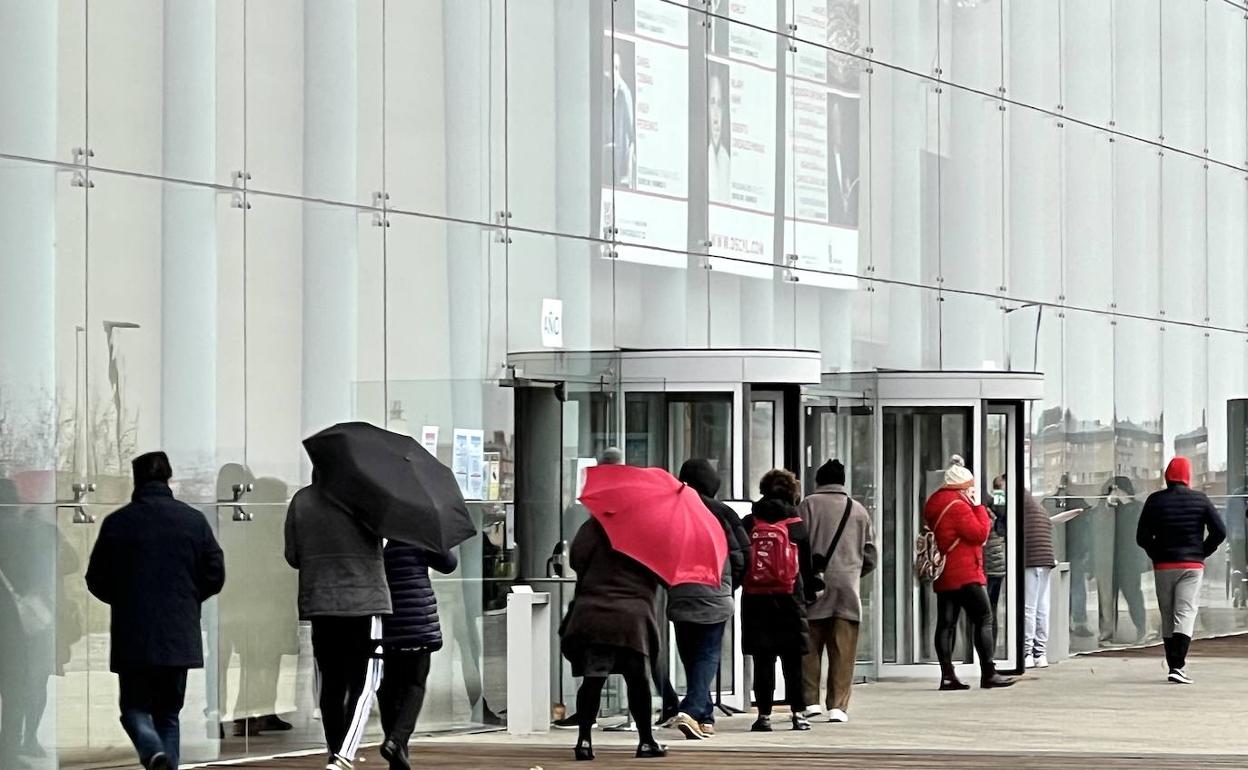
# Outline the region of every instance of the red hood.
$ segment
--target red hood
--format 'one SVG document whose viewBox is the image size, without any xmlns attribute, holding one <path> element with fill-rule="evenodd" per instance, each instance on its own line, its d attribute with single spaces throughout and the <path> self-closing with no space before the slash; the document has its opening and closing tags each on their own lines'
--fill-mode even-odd
<svg viewBox="0 0 1248 770">
<path fill-rule="evenodd" d="M 1190 459 L 1182 456 L 1176 456 L 1170 462 L 1165 472 L 1164 477 L 1167 483 L 1179 483 L 1190 486 L 1192 474 Z"/>
</svg>

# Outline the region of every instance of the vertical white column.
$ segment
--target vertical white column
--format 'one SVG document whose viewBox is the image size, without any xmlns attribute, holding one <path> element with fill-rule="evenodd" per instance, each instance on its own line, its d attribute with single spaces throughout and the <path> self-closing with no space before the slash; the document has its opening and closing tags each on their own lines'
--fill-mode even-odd
<svg viewBox="0 0 1248 770">
<path fill-rule="evenodd" d="M 216 466 L 217 271 L 216 194 L 213 190 L 184 185 L 165 184 L 162 193 L 161 429 L 163 446 L 170 454 L 180 476 L 211 475 Z M 204 180 L 214 179 L 216 134 L 215 79 L 216 10 L 214 3 L 189 3 L 164 0 L 162 165 L 165 176 Z"/>
<path fill-rule="evenodd" d="M 302 405 L 304 434 L 352 417 L 357 358 L 357 302 L 358 214 L 352 209 L 307 202 L 303 206 L 303 272 Z M 355 0 L 320 0 L 304 5 L 304 194 L 309 197 L 349 201 L 357 199 L 357 121 L 358 115 L 357 54 L 357 16 Z"/>
<path fill-rule="evenodd" d="M 482 51 L 491 50 L 491 17 L 489 3 L 443 0 L 444 51 L 445 65 L 447 201 L 449 211 L 474 211 L 493 217 L 493 208 L 501 208 L 501 196 L 492 209 L 491 182 L 491 74 Z M 482 420 L 482 387 L 475 384 L 486 376 L 487 367 L 495 363 L 484 361 L 485 340 L 489 330 L 485 328 L 483 308 L 488 300 L 485 265 L 491 237 L 472 227 L 448 225 L 447 248 L 448 252 L 447 277 L 451 314 L 449 349 L 452 413 L 457 426 L 479 427 Z M 502 316 L 503 298 L 495 296 L 496 316 Z M 502 57 L 502 49 L 498 46 L 491 55 Z"/>
<path fill-rule="evenodd" d="M 0 407 L 7 411 L 10 426 L 28 432 L 29 446 L 36 448 L 27 456 L 7 458 L 14 466 L 49 470 L 54 463 L 53 432 L 57 417 L 55 311 L 55 227 L 56 193 L 55 171 L 47 165 L 0 161 Z M 0 152 L 49 159 L 56 157 L 57 75 L 57 3 L 0 0 L 0 101 Z M 72 382 L 67 395 L 72 399 Z"/>
</svg>

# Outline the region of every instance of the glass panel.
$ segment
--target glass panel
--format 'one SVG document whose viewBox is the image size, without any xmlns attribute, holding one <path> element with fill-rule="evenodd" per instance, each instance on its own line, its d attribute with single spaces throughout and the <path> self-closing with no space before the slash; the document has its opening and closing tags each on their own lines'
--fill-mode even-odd
<svg viewBox="0 0 1248 770">
<path fill-rule="evenodd" d="M 1212 13 L 1205 2 L 1179 0 L 1175 2 L 1161 2 L 1161 97 L 1162 133 L 1166 145 L 1198 154 L 1206 147 L 1206 53 L 1206 15 Z M 1137 13 L 1148 9 L 1132 9 Z"/>
<path fill-rule="evenodd" d="M 1136 2 L 1113 2 L 1113 65 L 1111 69 L 1114 81 L 1113 116 L 1117 129 L 1131 135 L 1149 140 L 1157 139 L 1161 134 L 1161 6 L 1172 4 L 1161 0 L 1140 0 Z"/>
<path fill-rule="evenodd" d="M 1165 155 L 1161 168 L 1161 252 L 1159 281 L 1165 281 L 1160 303 L 1167 319 L 1199 323 L 1208 322 L 1209 311 L 1206 281 L 1211 263 L 1206 257 L 1208 244 L 1213 226 L 1207 217 L 1209 171 L 1200 159 L 1172 152 Z M 1235 201 L 1237 196 L 1231 195 L 1231 202 Z"/>
<path fill-rule="evenodd" d="M 721 476 L 721 496 L 726 496 L 733 488 L 732 445 L 732 403 L 729 397 L 688 398 L 670 397 L 667 406 L 668 431 L 667 440 L 667 467 L 674 475 L 687 458 L 705 458 Z M 752 497 L 755 493 L 752 488 L 746 492 Z"/>
<path fill-rule="evenodd" d="M 1116 307 L 1124 312 L 1156 317 L 1161 311 L 1161 253 L 1162 220 L 1170 214 L 1162 211 L 1162 163 L 1154 147 L 1136 141 L 1119 139 L 1113 143 L 1114 174 L 1113 183 L 1113 300 Z"/>
<path fill-rule="evenodd" d="M 1007 363 L 1004 338 L 1005 320 L 1000 303 L 994 299 L 945 291 L 940 298 L 941 323 L 940 346 L 940 368 L 953 371 L 997 370 L 1004 369 Z"/>
<path fill-rule="evenodd" d="M 1243 299 L 1248 286 L 1248 262 L 1243 255 L 1248 254 L 1248 180 L 1242 172 L 1212 166 L 1208 172 L 1208 293 L 1210 323 L 1224 328 L 1241 329 L 1248 320 Z"/>
<path fill-rule="evenodd" d="M 248 3 L 245 8 L 248 37 L 246 56 L 246 151 L 249 188 L 332 201 L 369 204 L 383 187 L 382 170 L 383 113 L 382 72 L 382 0 L 363 0 L 350 4 L 309 2 L 305 0 L 278 0 L 266 3 Z"/>
<path fill-rule="evenodd" d="M 1008 20 L 1006 43 L 1008 47 L 1007 66 L 1008 97 L 1012 100 L 1052 111 L 1061 101 L 1061 45 L 1063 4 L 1059 1 L 1050 3 L 1008 3 L 1005 10 Z"/>
<path fill-rule="evenodd" d="M 632 150 L 622 149 L 622 172 L 632 178 L 637 157 L 638 118 L 647 116 L 638 84 L 649 81 L 636 78 L 635 61 L 621 51 L 621 69 L 627 65 L 627 84 L 612 100 L 612 3 L 601 0 L 578 2 L 542 0 L 506 4 L 506 156 L 507 203 L 515 225 L 584 236 L 602 234 L 597 222 L 600 201 L 610 203 L 610 176 L 598 180 L 599 158 L 609 155 L 613 135 L 612 104 L 619 104 L 621 134 L 627 133 Z M 661 86 L 685 86 L 684 67 L 678 67 Z M 683 119 L 679 127 L 688 128 L 684 97 L 669 103 Z M 493 5 L 496 24 L 504 2 L 473 0 L 479 10 Z M 671 112 L 653 118 L 670 131 Z M 688 12 L 672 9 L 668 13 L 683 20 Z M 686 146 L 668 135 L 672 148 Z M 469 91 L 479 97 L 482 92 L 479 83 Z M 606 111 L 595 115 L 594 105 L 601 103 Z M 477 48 L 488 57 L 488 48 Z"/>
<path fill-rule="evenodd" d="M 1120 285 L 1113 274 L 1114 260 L 1113 220 L 1114 212 L 1113 144 L 1105 133 L 1071 123 L 1063 129 L 1065 140 L 1065 184 L 1064 188 L 1066 257 L 1064 268 L 1065 300 L 1072 305 L 1087 308 L 1106 309 L 1112 301 L 1112 292 L 1106 288 Z"/>
<path fill-rule="evenodd" d="M 874 58 L 879 61 L 915 72 L 932 75 L 938 67 L 938 50 L 940 13 L 943 3 L 930 1 L 916 3 L 909 0 L 875 0 L 871 5 L 871 42 L 875 50 Z"/>
<path fill-rule="evenodd" d="M 223 184 L 233 184 L 233 173 L 243 169 L 244 106 L 243 101 L 243 0 L 224 0 L 214 3 L 166 4 L 158 0 L 133 0 L 92 7 L 89 17 L 88 77 L 92 165 L 159 175 L 175 179 Z"/>
<path fill-rule="evenodd" d="M 0 88 L 0 101 L 5 117 L 0 123 L 0 152 L 35 159 L 80 162 L 86 160 L 75 151 L 86 146 L 86 64 L 87 16 L 85 0 L 67 0 L 61 2 L 6 4 L 4 22 L 0 27 L 0 72 L 6 73 Z"/>
<path fill-rule="evenodd" d="M 719 319 L 709 318 L 707 281 L 713 278 L 705 269 L 685 269 L 693 261 L 685 253 L 644 249 L 620 244 L 615 250 L 621 257 L 608 261 L 614 277 L 614 304 L 616 345 L 620 347 L 650 348 L 688 344 L 700 345 L 708 343 L 708 322 L 722 323 Z M 625 253 L 632 254 L 632 259 L 625 259 Z"/>
<path fill-rule="evenodd" d="M 1003 3 L 991 2 L 942 2 L 941 36 L 939 41 L 944 80 L 981 92 L 996 95 L 1004 84 L 1002 68 L 1003 40 Z"/>
<path fill-rule="evenodd" d="M 933 283 L 938 273 L 939 176 L 938 117 L 939 95 L 930 81 L 882 67 L 875 67 L 870 79 L 871 117 L 870 121 L 871 173 L 871 269 L 878 277 L 916 283 Z"/>
<path fill-rule="evenodd" d="M 783 426 L 777 423 L 777 401 L 759 399 L 750 401 L 749 444 L 749 477 L 746 487 L 750 496 L 754 495 L 764 474 L 775 468 L 783 466 L 783 457 L 776 454 L 777 445 L 783 446 Z"/>
<path fill-rule="evenodd" d="M 603 258 L 603 243 L 596 241 L 510 231 L 507 249 L 508 344 L 511 351 L 531 351 L 546 348 L 563 348 L 583 351 L 615 347 L 612 319 L 615 260 Z"/>
<path fill-rule="evenodd" d="M 1065 245 L 1062 232 L 1063 214 L 1063 184 L 1065 173 L 1063 162 L 1065 132 L 1052 117 L 1030 110 L 1011 107 L 1007 113 L 1008 129 L 1008 234 L 1007 283 L 1010 296 L 1036 301 L 1055 302 L 1062 293 L 1062 264 Z"/>
<path fill-rule="evenodd" d="M 1103 492 L 1116 470 L 1114 446 L 1114 378 L 1107 376 L 1090 376 L 1088 372 L 1106 372 L 1114 360 L 1113 328 L 1108 317 L 1097 314 L 1067 311 L 1065 320 L 1064 361 L 1066 411 L 1058 428 L 1052 429 L 1046 452 L 1055 451 L 1059 443 L 1063 449 L 1056 454 L 1066 461 L 1059 482 L 1061 501 L 1067 509 L 1083 509 L 1085 513 L 1056 528 L 1063 531 L 1057 536 L 1066 544 L 1066 558 L 1071 562 L 1071 651 L 1087 651 L 1097 648 L 1099 570 L 1106 559 L 1098 557 L 1099 550 L 1107 547 L 1107 538 L 1098 523 L 1105 520 L 1095 516 L 1092 509 L 1104 499 Z"/>
<path fill-rule="evenodd" d="M 1113 30 L 1113 15 L 1114 0 L 1062 0 L 1062 87 L 1065 113 L 1073 118 L 1097 125 L 1107 125 L 1112 120 Z"/>
<path fill-rule="evenodd" d="M 1242 166 L 1248 159 L 1248 69 L 1248 23 L 1242 8 L 1226 3 L 1212 3 L 1207 5 L 1207 49 L 1206 71 L 1207 107 L 1206 122 L 1209 139 L 1208 146 L 1212 159 Z"/>
<path fill-rule="evenodd" d="M 418 2 L 384 3 L 385 69 L 385 182 L 391 208 L 490 223 L 504 206 L 504 81 L 502 0 L 464 0 L 450 4 L 422 0 Z M 530 4 L 513 5 L 513 14 L 522 17 Z M 584 47 L 588 26 L 580 28 L 579 42 Z M 526 37 L 514 38 L 511 44 L 523 47 Z M 531 179 L 525 195 L 537 194 Z M 548 103 L 540 103 L 537 112 L 546 114 Z M 548 45 L 543 54 L 548 60 L 554 47 Z M 582 77 L 588 74 L 587 65 L 579 70 Z M 527 151 L 536 152 L 536 144 L 528 144 Z M 539 137 L 525 136 L 534 143 Z"/>
<path fill-rule="evenodd" d="M 942 104 L 940 190 L 940 284 L 946 288 L 965 289 L 991 294 L 999 292 L 1005 281 L 1003 209 L 1006 203 L 1003 154 L 1004 114 L 996 101 L 958 89 L 947 89 Z"/>
</svg>

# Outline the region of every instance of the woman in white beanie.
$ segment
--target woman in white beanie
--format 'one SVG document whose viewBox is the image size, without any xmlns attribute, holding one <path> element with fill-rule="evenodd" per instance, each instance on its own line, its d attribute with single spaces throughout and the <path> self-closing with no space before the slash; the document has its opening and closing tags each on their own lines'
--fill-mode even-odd
<svg viewBox="0 0 1248 770">
<path fill-rule="evenodd" d="M 971 622 L 973 639 L 980 660 L 982 688 L 1008 687 L 1015 681 L 997 674 L 994 663 L 994 624 L 984 568 L 983 549 L 991 530 L 991 517 L 979 500 L 974 476 L 959 456 L 954 455 L 945 475 L 943 486 L 930 496 L 924 508 L 924 522 L 935 534 L 937 545 L 946 560 L 944 571 L 933 585 L 937 598 L 937 623 L 934 642 L 941 669 L 941 690 L 964 690 L 970 688 L 958 680 L 952 660 L 957 627 L 964 609 Z"/>
</svg>

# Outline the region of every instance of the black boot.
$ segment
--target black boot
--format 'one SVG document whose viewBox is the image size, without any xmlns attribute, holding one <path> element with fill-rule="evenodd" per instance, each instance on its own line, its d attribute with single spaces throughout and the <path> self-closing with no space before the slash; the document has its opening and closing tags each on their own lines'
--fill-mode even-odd
<svg viewBox="0 0 1248 770">
<path fill-rule="evenodd" d="M 410 764 L 403 746 L 391 738 L 387 738 L 381 745 L 379 749 L 380 755 L 389 763 L 391 770 L 411 770 Z"/>
<path fill-rule="evenodd" d="M 970 689 L 969 685 L 962 683 L 957 677 L 955 669 L 952 664 L 941 663 L 941 680 L 939 688 L 940 691 L 960 691 Z"/>
<path fill-rule="evenodd" d="M 587 738 L 581 738 L 577 743 L 574 750 L 575 761 L 591 761 L 595 759 L 591 740 Z"/>
<path fill-rule="evenodd" d="M 1005 677 L 995 672 L 987 676 L 981 678 L 981 688 L 986 689 L 998 689 L 1013 686 L 1017 681 L 1013 678 Z"/>
<path fill-rule="evenodd" d="M 640 759 L 659 758 L 665 757 L 667 753 L 666 747 L 659 744 L 652 739 L 641 742 L 636 752 L 636 758 Z"/>
</svg>

